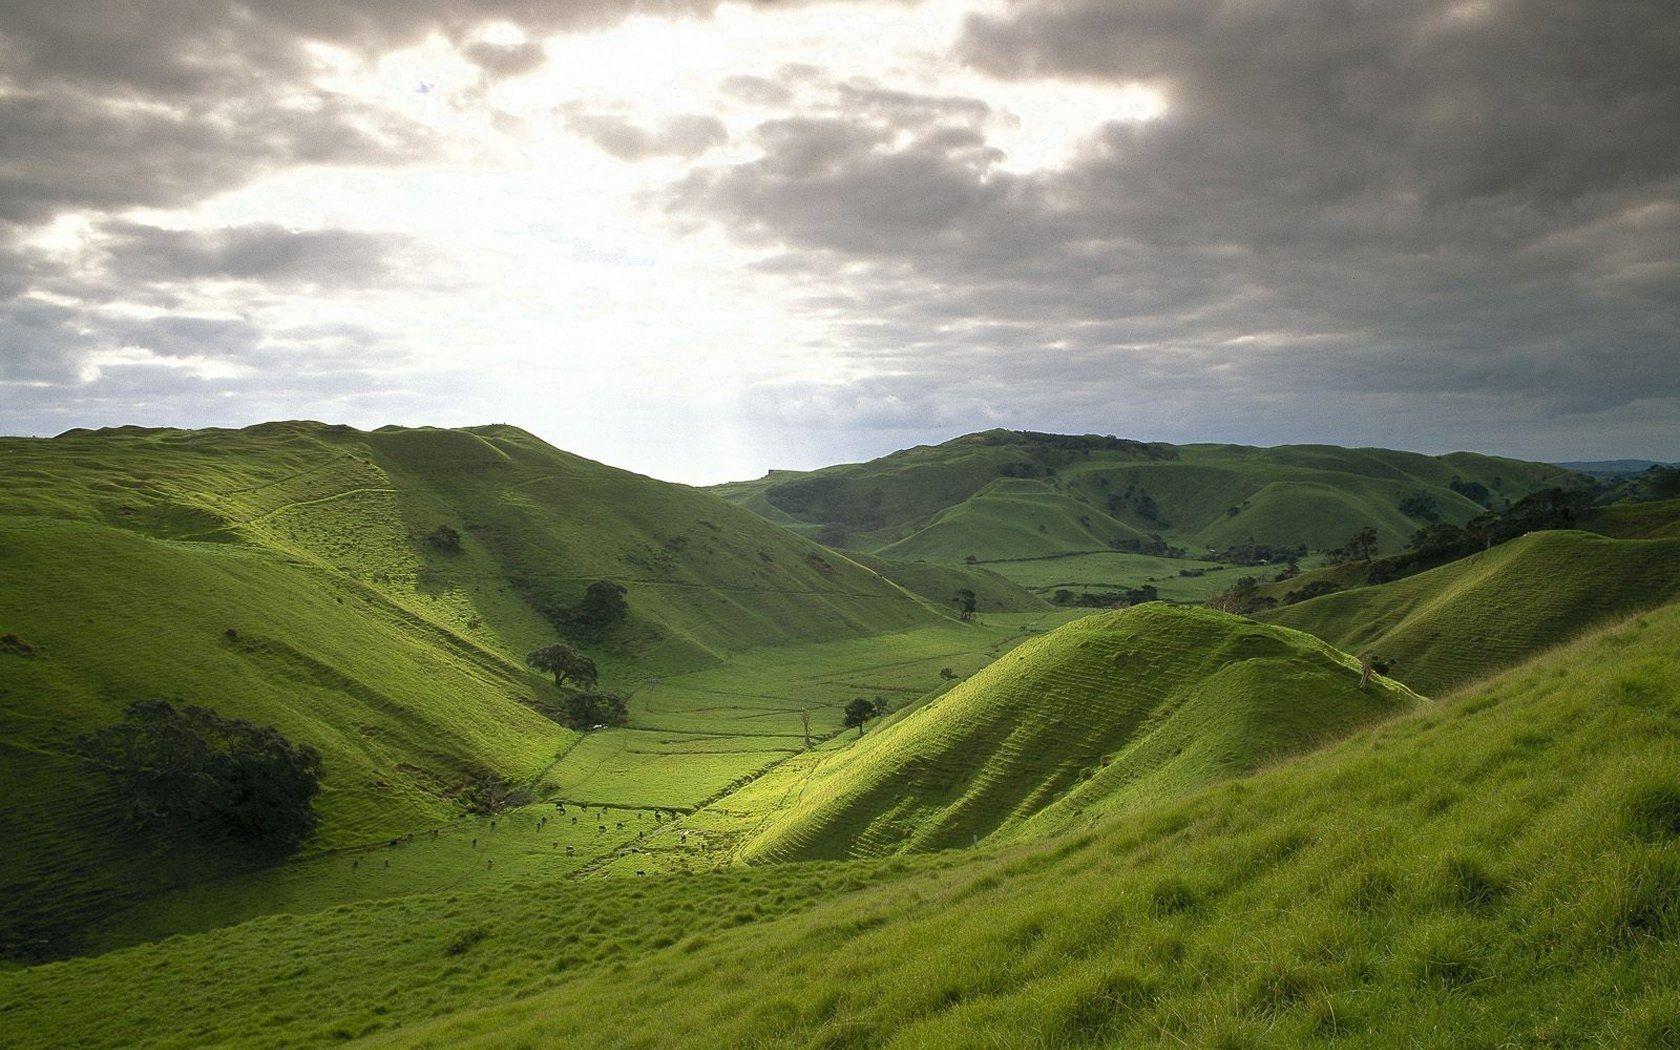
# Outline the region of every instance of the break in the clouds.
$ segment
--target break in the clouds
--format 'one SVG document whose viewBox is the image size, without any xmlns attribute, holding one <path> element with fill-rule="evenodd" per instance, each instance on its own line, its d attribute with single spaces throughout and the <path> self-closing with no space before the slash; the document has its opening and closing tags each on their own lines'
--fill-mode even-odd
<svg viewBox="0 0 1680 1050">
<path fill-rule="evenodd" d="M 1510 0 L 1367 5 L 1346 0 L 860 0 L 798 4 L 647 0 L 235 4 L 221 0 L 0 2 L 0 426 L 29 432 L 109 422 L 234 423 L 295 414 L 363 423 L 516 421 L 572 449 L 667 476 L 700 480 L 868 453 L 992 425 L 1091 430 L 1168 440 L 1331 441 L 1567 458 L 1680 453 L 1680 14 L 1667 2 L 1596 4 Z"/>
</svg>

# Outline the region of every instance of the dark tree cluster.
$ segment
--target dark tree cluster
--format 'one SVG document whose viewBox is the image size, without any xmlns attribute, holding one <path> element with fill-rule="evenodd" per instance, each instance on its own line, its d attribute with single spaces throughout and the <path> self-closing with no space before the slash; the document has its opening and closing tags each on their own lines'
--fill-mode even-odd
<svg viewBox="0 0 1680 1050">
<path fill-rule="evenodd" d="M 1493 498 L 1493 494 L 1486 485 L 1478 481 L 1470 481 L 1460 478 L 1454 478 L 1449 484 L 1451 490 L 1486 508 L 1491 507 Z"/>
<path fill-rule="evenodd" d="M 587 730 L 597 726 L 621 726 L 628 721 L 627 699 L 620 694 L 594 690 L 599 678 L 599 671 L 593 660 L 568 643 L 560 642 L 534 650 L 525 657 L 529 666 L 553 675 L 556 686 L 567 691 L 555 702 L 534 701 L 532 705 L 545 714 L 572 728 Z"/>
<path fill-rule="evenodd" d="M 277 852 L 289 852 L 314 830 L 317 820 L 312 806 L 322 774 L 322 757 L 312 746 L 291 744 L 274 728 L 223 716 L 199 705 L 178 708 L 163 699 L 132 702 L 120 723 L 78 738 L 75 750 L 113 778 L 122 799 L 125 819 L 136 826 L 175 828 Z"/>
<path fill-rule="evenodd" d="M 977 597 L 975 592 L 968 588 L 961 588 L 956 593 L 952 600 L 957 605 L 961 620 L 965 622 L 972 621 L 975 617 L 977 609 Z"/>
<path fill-rule="evenodd" d="M 1076 592 L 1066 588 L 1055 591 L 1051 599 L 1054 604 L 1072 606 L 1102 608 L 1112 608 L 1129 606 L 1159 600 L 1158 589 L 1152 584 L 1145 584 L 1139 587 L 1109 591 L 1096 591 Z"/>
<path fill-rule="evenodd" d="M 485 771 L 476 776 L 461 790 L 457 800 L 471 812 L 482 815 L 492 815 L 506 808 L 528 804 L 533 799 L 529 789 L 508 780 L 495 771 Z"/>
<path fill-rule="evenodd" d="M 628 722 L 628 701 L 623 695 L 613 692 L 582 691 L 569 694 L 561 699 L 559 707 L 560 721 L 572 728 L 587 731 L 596 727 L 623 726 Z"/>
<path fill-rule="evenodd" d="M 1210 607 L 1223 611 L 1241 615 L 1248 615 L 1276 607 L 1278 603 L 1276 598 L 1258 594 L 1259 581 L 1256 577 L 1246 576 L 1238 578 L 1229 589 L 1209 599 L 1206 604 Z"/>
<path fill-rule="evenodd" d="M 1338 584 L 1328 580 L 1314 580 L 1284 594 L 1281 604 L 1290 605 L 1328 594 L 1334 593 L 1342 589 Z"/>
<path fill-rule="evenodd" d="M 628 617 L 627 591 L 621 584 L 608 580 L 601 580 L 590 584 L 577 605 L 563 607 L 539 599 L 531 599 L 541 615 L 561 631 L 588 640 L 598 639 L 614 625 Z M 528 581 L 519 578 L 514 584 L 528 591 L 532 589 Z"/>
<path fill-rule="evenodd" d="M 1402 514 L 1415 519 L 1431 522 L 1440 521 L 1440 508 L 1434 495 L 1418 490 L 1403 497 L 1398 501 L 1398 508 Z"/>
<path fill-rule="evenodd" d="M 1168 523 L 1163 519 L 1159 506 L 1150 494 L 1136 486 L 1135 482 L 1130 482 L 1122 492 L 1110 494 L 1107 501 L 1107 509 L 1110 516 L 1119 517 L 1128 513 L 1156 525 L 1164 526 Z"/>
<path fill-rule="evenodd" d="M 1111 550 L 1172 558 L 1181 558 L 1187 556 L 1187 551 L 1183 548 L 1171 546 L 1158 534 L 1150 534 L 1147 538 L 1141 539 L 1133 537 L 1114 538 L 1109 540 L 1107 545 Z"/>
<path fill-rule="evenodd" d="M 1339 547 L 1330 549 L 1326 553 L 1331 563 L 1337 565 L 1359 562 L 1370 561 L 1375 554 L 1378 540 L 1374 528 L 1366 527 L 1353 534 L 1345 544 Z"/>
<path fill-rule="evenodd" d="M 1207 560 L 1229 564 L 1253 566 L 1284 562 L 1297 561 L 1308 554 L 1307 545 L 1283 546 L 1250 542 L 1209 552 Z"/>
<path fill-rule="evenodd" d="M 461 548 L 461 536 L 459 532 L 448 524 L 439 524 L 426 538 L 426 543 L 434 549 L 444 553 L 458 553 Z"/>
</svg>

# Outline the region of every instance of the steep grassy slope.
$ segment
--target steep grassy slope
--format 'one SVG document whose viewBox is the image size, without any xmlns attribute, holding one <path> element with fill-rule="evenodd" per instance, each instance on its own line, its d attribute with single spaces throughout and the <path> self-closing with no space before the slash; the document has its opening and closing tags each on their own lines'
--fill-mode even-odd
<svg viewBox="0 0 1680 1050">
<path fill-rule="evenodd" d="M 1556 466 L 1464 453 L 1435 457 L 1388 450 L 1309 446 L 1164 445 L 1105 438 L 990 431 L 869 461 L 805 473 L 780 471 L 754 481 L 716 487 L 715 492 L 786 525 L 815 529 L 826 525 L 859 549 L 890 548 L 890 552 L 956 561 L 972 553 L 984 560 L 1099 548 L 1110 539 L 1155 533 L 1193 550 L 1251 544 L 1324 548 L 1340 544 L 1357 529 L 1374 527 L 1384 547 L 1398 547 L 1426 520 L 1399 509 L 1407 497 L 1425 496 L 1442 519 L 1461 523 L 1483 509 L 1451 487 L 1479 481 L 1499 499 L 1515 500 L 1538 488 L 1580 479 Z M 963 506 L 974 501 L 972 527 Z M 1005 544 L 993 553 L 983 548 L 986 542 Z"/>
<path fill-rule="evenodd" d="M 501 655 L 441 629 L 365 587 L 252 546 L 155 540 L 124 530 L 73 522 L 0 520 L 0 624 L 29 649 L 0 651 L 0 895 L 4 901 L 0 940 L 9 951 L 65 951 L 71 929 L 134 895 L 239 868 L 238 860 L 176 843 L 165 845 L 122 829 L 102 781 L 70 755 L 73 738 L 116 720 L 128 702 L 145 696 L 178 699 L 270 725 L 323 751 L 327 775 L 316 807 L 323 821 L 312 848 L 329 849 L 390 836 L 458 813 L 453 794 L 483 770 L 524 782 L 536 776 L 571 734 L 519 702 L 544 687 Z"/>
<path fill-rule="evenodd" d="M 74 433 L 54 440 L 0 440 L 0 633 L 20 639 L 0 652 L 0 747 L 6 756 L 0 811 L 0 944 L 7 952 L 63 951 L 74 926 L 137 895 L 219 874 L 232 862 L 177 844 L 167 849 L 120 834 L 98 781 L 68 753 L 77 734 L 114 722 L 131 700 L 160 695 L 258 721 L 323 751 L 327 772 L 315 851 L 378 840 L 458 814 L 453 795 L 479 772 L 558 786 L 577 783 L 569 771 L 549 768 L 572 736 L 521 702 L 550 688 L 520 665 L 520 654 L 564 632 L 542 612 L 574 604 L 589 581 L 611 577 L 629 589 L 630 619 L 588 643 L 612 688 L 655 674 L 715 664 L 733 651 L 793 642 L 851 638 L 947 623 L 951 615 L 874 573 L 708 495 L 578 459 L 511 427 L 362 431 L 309 423 L 279 423 L 232 431 L 137 430 Z M 444 524 L 462 537 L 455 551 L 427 541 Z"/>
<path fill-rule="evenodd" d="M 1418 700 L 1408 689 L 1378 678 L 1362 693 L 1355 661 L 1308 636 L 1276 629 L 1217 612 L 1154 604 L 1086 617 L 1028 643 L 939 698 L 864 737 L 808 771 L 791 802 L 744 844 L 740 854 L 749 861 L 842 857 L 961 845 L 1019 824 L 1059 799 L 1076 807 L 1114 795 L 1139 800 L 1172 796 L 1408 708 Z"/>
<path fill-rule="evenodd" d="M 1536 532 L 1494 548 L 1399 581 L 1343 591 L 1261 614 L 1263 620 L 1309 632 L 1349 652 L 1374 653 L 1392 662 L 1391 675 L 1415 688 L 1432 694 L 1515 664 L 1603 622 L 1673 600 L 1680 592 L 1680 540 L 1616 540 L 1573 530 Z"/>
<path fill-rule="evenodd" d="M 1114 818 L 1091 814 L 1078 832 L 1000 849 L 903 856 L 887 861 L 758 866 L 737 871 L 629 882 L 545 883 L 372 904 L 305 918 L 281 917 L 95 958 L 0 974 L 0 1042 L 12 1045 L 318 1045 L 361 1036 L 384 1045 L 880 1045 L 907 1046 L 1220 1045 L 1672 1045 L 1680 1034 L 1680 607 L 1671 606 L 1600 634 L 1466 693 L 1249 777 Z"/>
<path fill-rule="evenodd" d="M 555 634 L 539 611 L 573 605 L 594 579 L 613 578 L 630 590 L 631 622 L 612 637 L 601 658 L 647 667 L 695 666 L 735 649 L 900 628 L 929 622 L 928 612 L 875 574 L 824 557 L 820 550 L 702 493 L 595 463 L 555 449 L 517 428 L 498 426 L 453 430 L 387 428 L 370 433 L 312 423 L 273 423 L 238 431 L 123 430 L 77 434 L 48 441 L 0 441 L 0 516 L 42 515 L 108 524 L 156 537 L 240 542 L 262 546 L 341 572 L 449 629 L 517 656 Z M 459 552 L 445 553 L 424 541 L 441 524 L 463 536 Z"/>
</svg>

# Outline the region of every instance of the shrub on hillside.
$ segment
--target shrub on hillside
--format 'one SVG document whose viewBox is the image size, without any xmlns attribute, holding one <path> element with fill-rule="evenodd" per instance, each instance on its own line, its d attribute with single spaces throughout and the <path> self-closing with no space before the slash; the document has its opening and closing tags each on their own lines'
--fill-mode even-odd
<svg viewBox="0 0 1680 1050">
<path fill-rule="evenodd" d="M 459 532 L 447 524 L 439 524 L 426 538 L 426 543 L 434 549 L 446 553 L 458 553 L 461 548 L 461 537 Z"/>
<path fill-rule="evenodd" d="M 110 775 L 122 796 L 124 817 L 134 825 L 144 827 L 175 825 L 194 832 L 283 852 L 295 848 L 317 825 L 312 805 L 322 774 L 322 757 L 312 746 L 291 744 L 274 728 L 218 715 L 208 708 L 193 706 L 178 708 L 163 700 L 142 700 L 130 704 L 122 722 L 78 738 L 75 751 Z"/>
<path fill-rule="evenodd" d="M 1289 605 L 1336 592 L 1343 588 L 1331 581 L 1325 580 L 1317 580 L 1308 583 L 1295 590 L 1289 591 L 1282 600 L 1282 604 Z"/>
<path fill-rule="evenodd" d="M 1433 522 L 1440 520 L 1440 512 L 1438 503 L 1434 496 L 1426 492 L 1418 491 L 1409 494 L 1399 500 L 1398 508 L 1402 514 L 1415 519 Z"/>
</svg>

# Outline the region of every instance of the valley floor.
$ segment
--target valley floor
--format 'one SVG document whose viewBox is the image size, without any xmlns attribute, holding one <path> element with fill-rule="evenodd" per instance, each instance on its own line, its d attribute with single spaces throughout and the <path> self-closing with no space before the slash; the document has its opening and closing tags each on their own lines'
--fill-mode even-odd
<svg viewBox="0 0 1680 1050">
<path fill-rule="evenodd" d="M 735 842 L 746 829 L 724 797 L 767 774 L 797 768 L 806 751 L 802 713 L 808 713 L 815 749 L 842 745 L 841 710 L 851 698 L 883 696 L 892 712 L 910 710 L 983 667 L 1016 643 L 1079 614 L 1075 611 L 1051 610 L 1032 614 L 987 614 L 974 624 L 945 623 L 898 634 L 746 651 L 717 667 L 645 682 L 632 693 L 630 725 L 574 736 L 532 780 L 543 800 L 511 811 L 412 830 L 412 839 L 383 841 L 306 856 L 277 867 L 198 884 L 140 902 L 101 922 L 82 936 L 83 952 L 99 952 L 179 933 L 200 932 L 274 913 L 309 914 L 353 902 L 409 895 L 480 891 L 529 880 L 703 870 L 729 863 Z"/>
</svg>

